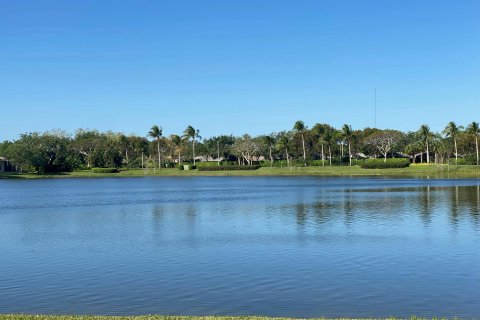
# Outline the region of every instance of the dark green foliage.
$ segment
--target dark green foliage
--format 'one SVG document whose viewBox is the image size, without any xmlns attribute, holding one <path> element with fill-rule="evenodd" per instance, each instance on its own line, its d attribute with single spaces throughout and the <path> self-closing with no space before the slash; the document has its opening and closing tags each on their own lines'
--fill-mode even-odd
<svg viewBox="0 0 480 320">
<path fill-rule="evenodd" d="M 93 168 L 92 167 L 91 172 L 96 173 L 117 173 L 120 171 L 116 168 Z"/>
<path fill-rule="evenodd" d="M 204 167 L 218 166 L 218 163 L 216 162 L 211 161 L 207 162 L 196 162 L 196 164 L 197 168 Z"/>
<path fill-rule="evenodd" d="M 463 158 L 459 158 L 458 161 L 458 165 L 475 165 L 476 163 L 476 157 L 472 155 L 470 155 Z M 455 159 L 450 159 L 450 164 L 454 165 L 455 164 Z"/>
<path fill-rule="evenodd" d="M 380 169 L 399 168 L 403 168 L 408 167 L 411 163 L 409 159 L 399 158 L 395 158 L 391 159 L 387 159 L 387 162 L 383 159 L 370 159 L 364 162 L 359 164 L 361 168 L 368 169 Z"/>
<path fill-rule="evenodd" d="M 198 170 L 201 171 L 221 171 L 240 170 L 256 170 L 260 168 L 262 166 L 258 165 L 226 165 L 224 166 L 213 166 L 199 167 Z"/>
</svg>

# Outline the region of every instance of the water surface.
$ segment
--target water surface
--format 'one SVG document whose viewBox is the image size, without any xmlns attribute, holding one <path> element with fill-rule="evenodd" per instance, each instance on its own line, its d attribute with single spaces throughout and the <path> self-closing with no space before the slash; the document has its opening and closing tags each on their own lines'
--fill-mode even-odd
<svg viewBox="0 0 480 320">
<path fill-rule="evenodd" d="M 163 314 L 199 315 L 203 314 L 292 316 L 301 317 L 326 316 L 447 316 L 480 317 L 480 180 L 440 180 L 385 178 L 250 177 L 156 178 L 12 180 L 0 180 L 0 313 Z"/>
</svg>

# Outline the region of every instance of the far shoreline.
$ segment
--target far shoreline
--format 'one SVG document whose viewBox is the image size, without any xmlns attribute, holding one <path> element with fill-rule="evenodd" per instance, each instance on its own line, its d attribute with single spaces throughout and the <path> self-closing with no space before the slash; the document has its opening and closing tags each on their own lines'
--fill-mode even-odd
<svg viewBox="0 0 480 320">
<path fill-rule="evenodd" d="M 34 179 L 57 178 L 102 178 L 147 177 L 185 177 L 242 176 L 246 176 L 250 177 L 255 176 L 263 177 L 276 176 L 314 176 L 337 177 L 395 177 L 418 178 L 444 178 L 449 179 L 472 178 L 480 179 L 480 166 L 470 165 L 436 165 L 414 164 L 406 168 L 390 169 L 364 169 L 357 166 L 330 166 L 321 167 L 317 166 L 297 167 L 262 167 L 256 170 L 208 171 L 189 170 L 183 171 L 173 168 L 151 169 L 134 169 L 122 170 L 117 173 L 95 173 L 89 170 L 57 173 L 26 173 L 22 174 L 14 173 L 0 174 L 0 179 Z"/>
</svg>

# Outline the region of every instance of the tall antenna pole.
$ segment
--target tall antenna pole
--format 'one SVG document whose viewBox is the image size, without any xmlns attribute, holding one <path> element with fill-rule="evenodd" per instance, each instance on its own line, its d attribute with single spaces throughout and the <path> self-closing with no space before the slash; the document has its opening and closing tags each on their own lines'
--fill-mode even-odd
<svg viewBox="0 0 480 320">
<path fill-rule="evenodd" d="M 374 121 L 375 125 L 375 128 L 377 128 L 377 104 L 376 91 L 376 87 L 375 90 L 375 123 Z"/>
</svg>

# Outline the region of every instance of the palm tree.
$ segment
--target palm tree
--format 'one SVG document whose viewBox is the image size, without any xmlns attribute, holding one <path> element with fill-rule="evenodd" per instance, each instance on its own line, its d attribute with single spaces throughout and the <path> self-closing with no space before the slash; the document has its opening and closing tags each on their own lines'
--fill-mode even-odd
<svg viewBox="0 0 480 320">
<path fill-rule="evenodd" d="M 454 143 L 455 152 L 456 164 L 458 164 L 458 155 L 457 142 L 457 138 L 459 134 L 463 128 L 462 126 L 458 126 L 452 121 L 448 123 L 448 124 L 443 131 L 446 137 L 450 137 L 453 139 Z"/>
<path fill-rule="evenodd" d="M 418 133 L 421 139 L 421 140 L 425 142 L 426 149 L 427 163 L 430 163 L 429 144 L 429 142 L 431 138 L 433 135 L 429 127 L 429 126 L 424 124 L 424 125 L 421 126 L 417 133 Z"/>
<path fill-rule="evenodd" d="M 329 165 L 332 166 L 332 158 L 331 147 L 335 140 L 335 138 L 333 130 L 329 128 L 330 129 L 325 130 L 323 137 L 323 141 L 325 142 L 328 147 L 329 159 Z"/>
<path fill-rule="evenodd" d="M 346 124 L 342 127 L 342 133 L 343 137 L 348 144 L 349 158 L 349 164 L 351 167 L 352 163 L 351 146 L 351 141 L 353 137 L 353 131 L 351 126 Z"/>
<path fill-rule="evenodd" d="M 324 125 L 316 124 L 311 130 L 312 136 L 314 140 L 318 139 L 318 144 L 320 144 L 321 150 L 321 154 L 322 166 L 325 166 L 325 155 L 324 148 L 327 143 L 326 139 L 325 138 L 325 134 L 327 129 Z"/>
<path fill-rule="evenodd" d="M 304 131 L 306 130 L 306 126 L 305 126 L 303 121 L 296 121 L 294 125 L 294 130 L 300 134 L 301 134 L 302 139 L 303 155 L 304 162 L 304 166 L 306 166 L 306 151 L 305 146 Z"/>
<path fill-rule="evenodd" d="M 267 145 L 269 149 L 270 165 L 272 168 L 274 159 L 273 158 L 272 151 L 274 147 L 275 143 L 275 137 L 274 139 L 273 135 L 267 135 L 265 136 L 264 136 L 263 140 L 265 144 L 266 145 Z"/>
<path fill-rule="evenodd" d="M 151 129 L 148 133 L 148 136 L 152 138 L 157 140 L 157 144 L 158 160 L 159 170 L 161 167 L 161 159 L 160 144 L 160 140 L 162 136 L 162 128 L 156 125 L 153 125 Z"/>
<path fill-rule="evenodd" d="M 192 141 L 192 145 L 193 163 L 194 167 L 195 165 L 195 144 L 197 140 L 202 138 L 199 135 L 200 130 L 193 128 L 190 124 L 184 131 L 184 138 L 185 138 Z"/>
<path fill-rule="evenodd" d="M 173 135 L 170 135 L 170 139 L 172 143 L 176 148 L 178 152 L 178 164 L 181 165 L 181 150 L 182 142 L 183 142 L 181 137 L 175 134 L 171 134 Z"/>
<path fill-rule="evenodd" d="M 467 128 L 467 133 L 472 135 L 475 137 L 476 151 L 476 164 L 479 165 L 479 149 L 478 138 L 480 135 L 480 127 L 478 122 L 472 122 Z"/>
<path fill-rule="evenodd" d="M 290 148 L 290 136 L 288 133 L 284 132 L 282 132 L 278 138 L 277 141 L 279 150 L 280 149 L 286 150 L 285 151 L 287 163 L 287 166 L 290 167 L 290 161 L 289 152 L 288 152 Z"/>
</svg>

